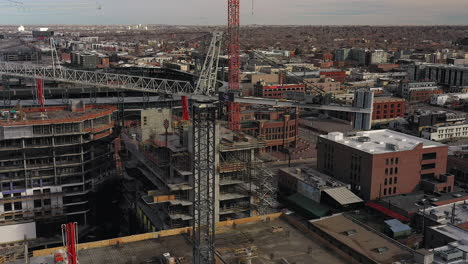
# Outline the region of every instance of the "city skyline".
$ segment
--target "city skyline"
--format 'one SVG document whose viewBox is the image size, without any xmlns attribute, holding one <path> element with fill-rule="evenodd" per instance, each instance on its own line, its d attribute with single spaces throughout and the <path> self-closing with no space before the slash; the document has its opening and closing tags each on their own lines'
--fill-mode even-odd
<svg viewBox="0 0 468 264">
<path fill-rule="evenodd" d="M 336 0 L 327 1 L 323 0 L 312 1 L 300 0 L 283 1 L 277 0 L 254 0 L 252 9 L 252 1 L 241 1 L 241 24 L 280 25 L 417 25 L 468 24 L 468 1 L 456 0 L 448 0 L 443 2 L 430 0 L 424 2 L 416 1 L 409 2 L 401 0 L 392 1 L 370 0 L 358 0 L 354 1 Z M 94 24 L 98 25 L 113 24 L 153 24 L 188 25 L 225 25 L 226 18 L 227 1 L 211 0 L 203 0 L 184 2 L 179 0 L 161 3 L 148 0 L 141 0 L 129 2 L 124 0 L 78 1 L 40 1 L 24 0 L 20 2 L 0 0 L 0 24 L 16 25 L 25 24 Z"/>
</svg>

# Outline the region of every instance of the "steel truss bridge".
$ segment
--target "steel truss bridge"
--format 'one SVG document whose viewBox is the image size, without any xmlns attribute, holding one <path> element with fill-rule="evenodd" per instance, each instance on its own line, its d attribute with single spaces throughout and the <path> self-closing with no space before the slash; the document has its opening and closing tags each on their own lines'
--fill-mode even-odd
<svg viewBox="0 0 468 264">
<path fill-rule="evenodd" d="M 191 82 L 187 81 L 175 80 L 109 73 L 101 72 L 70 69 L 61 67 L 43 66 L 31 64 L 3 62 L 0 62 L 0 75 L 11 76 L 23 78 L 39 79 L 70 83 L 86 86 L 84 89 L 94 90 L 91 86 L 112 89 L 138 91 L 138 92 L 177 96 L 187 96 L 194 99 L 201 99 L 212 100 L 217 99 L 215 89 L 206 88 L 214 86 L 194 86 Z M 335 111 L 355 113 L 371 114 L 372 109 L 368 108 L 361 108 L 343 105 L 327 105 L 309 104 L 291 101 L 284 101 L 276 99 L 272 99 L 249 97 L 240 97 L 233 99 L 239 103 L 244 103 L 265 105 L 287 107 L 293 107 L 313 109 L 328 111 Z"/>
</svg>

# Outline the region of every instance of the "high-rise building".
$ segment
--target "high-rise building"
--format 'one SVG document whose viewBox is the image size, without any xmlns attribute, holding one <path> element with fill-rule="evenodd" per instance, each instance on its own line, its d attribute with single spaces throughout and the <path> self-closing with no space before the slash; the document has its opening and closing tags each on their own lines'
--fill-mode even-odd
<svg viewBox="0 0 468 264">
<path fill-rule="evenodd" d="M 35 223 L 38 232 L 37 236 L 49 235 L 51 230 L 59 232 L 61 224 L 71 221 L 75 221 L 82 225 L 86 225 L 90 218 L 92 205 L 91 194 L 102 183 L 113 176 L 115 172 L 115 165 L 112 139 L 114 122 L 111 117 L 117 108 L 110 106 L 92 106 L 76 105 L 71 109 L 64 107 L 47 108 L 44 113 L 37 109 L 27 109 L 3 110 L 0 122 L 0 225 L 8 226 L 13 229 L 24 223 Z"/>
<path fill-rule="evenodd" d="M 351 49 L 347 48 L 340 48 L 342 49 L 337 49 L 335 52 L 335 61 L 346 61 L 350 59 L 350 53 Z"/>
<path fill-rule="evenodd" d="M 437 182 L 445 186 L 432 186 L 450 192 L 453 188 L 450 184 L 451 177 L 445 177 L 447 163 L 448 147 L 443 144 L 397 132 L 389 130 L 374 130 L 365 132 L 358 132 L 356 136 L 346 136 L 339 132 L 335 132 L 320 136 L 317 144 L 318 152 L 317 165 L 319 170 L 344 182 L 351 184 L 351 189 L 365 200 L 372 200 L 383 197 L 414 192 L 418 189 L 422 180 Z"/>
</svg>

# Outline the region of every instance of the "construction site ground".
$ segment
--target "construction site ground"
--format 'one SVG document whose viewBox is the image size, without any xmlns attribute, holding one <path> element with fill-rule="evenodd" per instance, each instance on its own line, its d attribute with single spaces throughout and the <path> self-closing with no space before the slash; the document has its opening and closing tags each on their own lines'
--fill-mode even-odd
<svg viewBox="0 0 468 264">
<path fill-rule="evenodd" d="M 241 258 L 250 258 L 253 264 L 267 264 L 280 263 L 282 257 L 290 263 L 316 263 L 339 264 L 348 262 L 335 252 L 312 237 L 301 232 L 282 218 L 269 221 L 260 221 L 223 227 L 219 228 L 216 237 L 216 248 L 218 253 L 227 264 L 237 264 Z M 79 264 L 93 264 L 110 263 L 117 264 L 140 263 L 160 263 L 156 260 L 164 253 L 168 253 L 177 258 L 181 258 L 181 263 L 191 263 L 192 255 L 192 246 L 186 235 L 175 235 L 103 247 L 92 248 L 79 251 Z M 53 264 L 53 255 L 48 255 L 43 257 L 36 257 L 31 260 L 32 264 L 46 263 Z M 18 264 L 23 262 L 15 262 Z"/>
</svg>

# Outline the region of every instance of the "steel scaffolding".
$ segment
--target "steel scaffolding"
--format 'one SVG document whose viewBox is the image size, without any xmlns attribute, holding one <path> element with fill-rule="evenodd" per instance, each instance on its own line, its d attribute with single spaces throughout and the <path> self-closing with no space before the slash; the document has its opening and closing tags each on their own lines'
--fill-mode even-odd
<svg viewBox="0 0 468 264">
<path fill-rule="evenodd" d="M 195 264 L 215 264 L 215 188 L 216 184 L 215 180 L 216 136 L 216 118 L 217 106 L 212 103 L 196 103 L 193 107 L 193 166 L 194 188 L 194 199 L 193 214 L 194 218 L 193 225 L 193 256 Z"/>
</svg>

